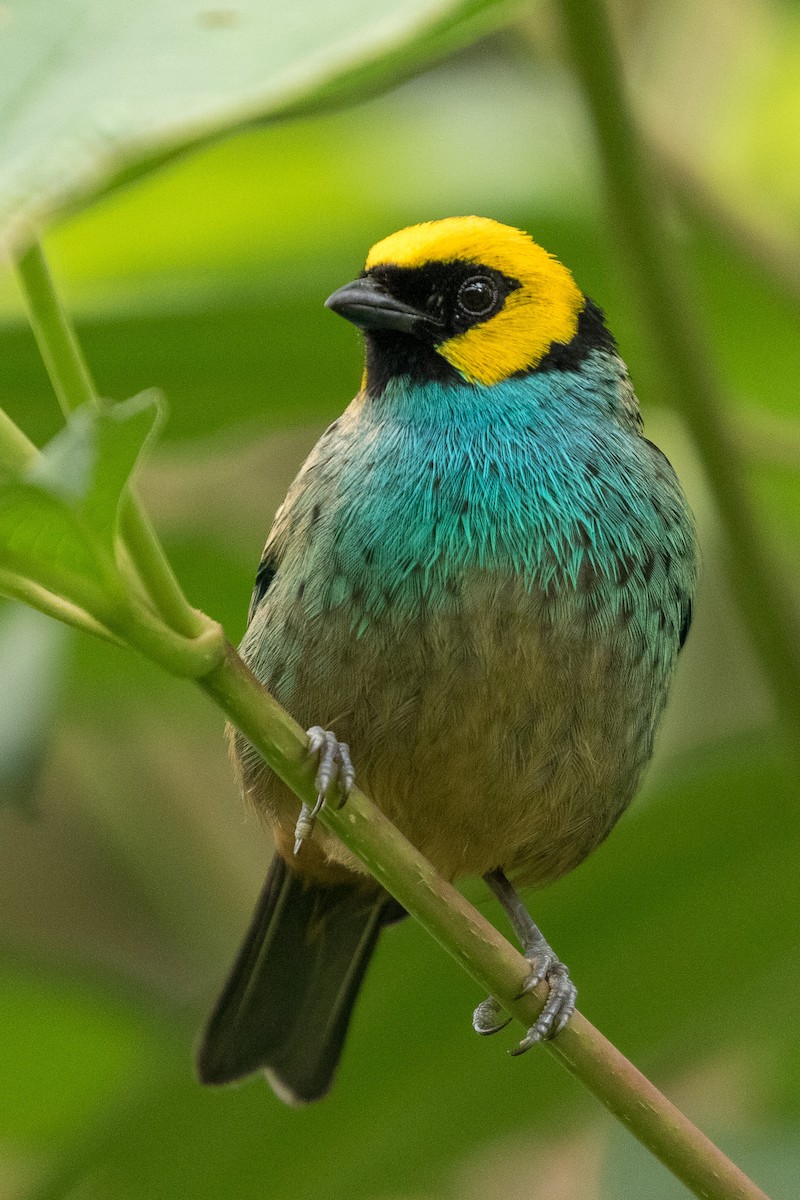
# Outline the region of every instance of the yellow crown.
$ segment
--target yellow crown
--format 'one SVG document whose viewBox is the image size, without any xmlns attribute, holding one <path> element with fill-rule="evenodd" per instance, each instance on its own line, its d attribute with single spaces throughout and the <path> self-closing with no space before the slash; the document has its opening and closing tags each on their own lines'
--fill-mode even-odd
<svg viewBox="0 0 800 1200">
<path fill-rule="evenodd" d="M 568 269 L 522 231 L 487 218 L 472 216 L 452 218 L 411 226 L 389 236 L 372 247 L 366 261 L 367 271 L 381 264 L 412 268 L 435 262 L 468 262 L 498 270 L 521 284 L 507 297 L 504 307 L 492 318 L 437 346 L 437 350 L 468 380 L 492 385 L 518 372 L 535 368 L 554 343 L 568 344 L 577 332 L 579 314 L 586 301 Z"/>
</svg>

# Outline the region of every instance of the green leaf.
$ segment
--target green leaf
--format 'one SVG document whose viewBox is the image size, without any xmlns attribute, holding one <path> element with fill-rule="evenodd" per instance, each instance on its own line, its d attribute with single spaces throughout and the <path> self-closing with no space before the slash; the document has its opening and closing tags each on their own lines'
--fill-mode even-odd
<svg viewBox="0 0 800 1200">
<path fill-rule="evenodd" d="M 121 584 L 114 559 L 114 543 L 119 503 L 126 484 L 144 444 L 155 427 L 159 408 L 154 392 L 99 411 L 87 408 L 75 413 L 64 430 L 55 437 L 24 476 L 7 476 L 0 484 L 0 566 L 24 576 L 96 613 Z"/>
<path fill-rule="evenodd" d="M 30 810 L 33 794 L 44 757 L 52 724 L 62 671 L 67 633 L 64 626 L 23 605 L 7 604 L 0 611 L 0 679 L 4 680 L 0 693 L 0 808 L 10 805 L 23 810 Z"/>
<path fill-rule="evenodd" d="M 521 6 L 508 0 L 348 0 L 298 0 L 290 7 L 275 0 L 244 6 L 215 5 L 193 0 L 144 0 L 136 5 L 118 0 L 20 0 L 5 12 L 0 38 L 0 229 L 25 242 L 25 227 L 66 206 L 237 127 L 283 113 L 341 101 L 414 69 L 437 54 L 468 42 L 514 15 Z"/>
<path fill-rule="evenodd" d="M 0 564 L 13 572 L 33 580 L 49 590 L 65 597 L 91 612 L 102 606 L 103 593 L 108 590 L 112 576 L 112 565 L 67 505 L 39 487 L 23 482 L 10 482 L 0 487 Z"/>
<path fill-rule="evenodd" d="M 87 523 L 107 548 L 111 548 L 115 534 L 119 499 L 143 448 L 158 423 L 161 404 L 158 392 L 150 390 L 120 404 L 106 407 L 99 411 L 87 407 L 75 413 L 64 430 L 54 438 L 27 476 L 31 482 L 39 483 L 82 513 Z"/>
</svg>

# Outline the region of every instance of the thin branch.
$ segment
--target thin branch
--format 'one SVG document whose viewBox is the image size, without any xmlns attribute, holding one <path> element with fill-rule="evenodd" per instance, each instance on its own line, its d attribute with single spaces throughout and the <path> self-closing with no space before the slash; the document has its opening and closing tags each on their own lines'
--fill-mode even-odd
<svg viewBox="0 0 800 1200">
<path fill-rule="evenodd" d="M 782 227 L 777 217 L 752 211 L 745 213 L 733 205 L 725 195 L 697 170 L 685 153 L 662 134 L 651 133 L 651 142 L 659 170 L 678 202 L 694 220 L 712 228 L 716 234 L 722 235 L 741 257 L 747 259 L 756 270 L 800 306 L 800 243 L 787 228 Z"/>
<path fill-rule="evenodd" d="M 447 883 L 363 793 L 355 789 L 341 809 L 324 807 L 319 817 L 482 988 L 496 997 L 527 1028 L 535 1022 L 548 991 L 542 984 L 535 993 L 520 997 L 520 987 L 530 971 L 529 964 L 451 884 Z M 549 1051 L 613 1113 L 658 1159 L 697 1196 L 710 1200 L 767 1200 L 766 1196 L 702 1132 L 578 1012 L 555 1041 L 544 1044 Z M 257 681 L 231 646 L 224 661 L 199 683 L 202 688 L 225 712 L 281 778 L 303 801 L 315 801 L 314 774 L 303 731 Z"/>
<path fill-rule="evenodd" d="M 62 622 L 117 645 L 124 645 L 125 643 L 87 612 L 72 602 L 50 592 L 39 584 L 0 568 L 0 594 L 26 603 L 35 609 Z"/>
<path fill-rule="evenodd" d="M 21 472 L 36 459 L 38 451 L 35 445 L 0 407 L 0 468 L 15 472 Z"/>
<path fill-rule="evenodd" d="M 85 403 L 98 404 L 97 395 L 91 375 L 73 329 L 57 294 L 40 244 L 35 239 L 16 264 L 18 277 L 35 337 L 62 410 L 66 416 Z M 188 603 L 159 541 L 148 519 L 131 493 L 123 498 L 120 511 L 120 528 L 152 603 L 170 627 L 185 637 L 193 638 L 202 632 L 203 626 L 197 613 Z"/>
<path fill-rule="evenodd" d="M 67 416 L 82 405 L 97 403 L 97 393 L 86 362 L 74 332 L 58 297 L 40 244 L 35 239 L 16 264 L 18 275 L 30 322 L 43 360 L 63 413 Z"/>
<path fill-rule="evenodd" d="M 623 70 L 603 0 L 562 0 L 561 6 L 573 59 L 586 93 L 597 134 L 620 257 L 638 296 L 653 346 L 657 349 L 672 387 L 672 397 L 693 435 L 721 517 L 732 586 L 753 642 L 758 650 L 793 748 L 800 746 L 800 623 L 782 566 L 768 545 L 763 522 L 756 515 L 748 493 L 746 465 L 706 351 L 702 325 L 667 222 L 663 219 L 657 182 L 630 107 L 623 81 Z"/>
</svg>

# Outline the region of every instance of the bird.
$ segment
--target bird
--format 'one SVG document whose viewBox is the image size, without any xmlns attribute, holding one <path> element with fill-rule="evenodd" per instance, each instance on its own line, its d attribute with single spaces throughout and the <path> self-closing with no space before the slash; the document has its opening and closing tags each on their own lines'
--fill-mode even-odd
<svg viewBox="0 0 800 1200">
<path fill-rule="evenodd" d="M 318 804 L 344 801 L 356 775 L 362 788 L 448 881 L 481 875 L 502 905 L 532 967 L 527 988 L 545 979 L 550 993 L 540 1016 L 513 1054 L 561 1032 L 575 1008 L 576 986 L 519 897 L 519 888 L 544 886 L 577 866 L 603 841 L 638 789 L 691 620 L 698 560 L 693 517 L 666 455 L 647 439 L 631 379 L 600 308 L 580 290 L 569 270 L 523 231 L 487 217 L 465 216 L 422 222 L 374 244 L 359 277 L 331 294 L 325 305 L 363 333 L 365 364 L 359 393 L 313 447 L 275 517 L 258 569 L 241 654 L 255 675 L 308 731 L 309 754 L 317 767 Z M 261 1070 L 281 1100 L 298 1106 L 324 1097 L 334 1080 L 354 1005 L 381 930 L 406 914 L 347 848 L 313 819 L 240 733 L 228 732 L 242 794 L 271 827 L 276 853 L 247 935 L 203 1035 L 197 1062 L 201 1082 L 222 1085 Z M 475 1030 L 490 1034 L 506 1023 L 491 996 L 474 1011 Z"/>
</svg>

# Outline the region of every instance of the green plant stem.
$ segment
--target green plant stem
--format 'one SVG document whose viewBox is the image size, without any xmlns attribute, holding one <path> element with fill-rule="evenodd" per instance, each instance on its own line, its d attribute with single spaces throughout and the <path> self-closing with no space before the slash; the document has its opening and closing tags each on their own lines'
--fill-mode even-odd
<svg viewBox="0 0 800 1200">
<path fill-rule="evenodd" d="M 497 997 L 526 1028 L 533 1024 L 547 995 L 546 984 L 520 998 L 520 987 L 530 971 L 529 964 L 462 895 L 436 873 L 431 865 L 357 788 L 342 808 L 323 807 L 319 819 L 355 853 L 382 884 L 486 991 Z M 710 1200 L 766 1200 L 765 1194 L 751 1181 L 641 1073 L 577 1012 L 556 1040 L 545 1045 L 619 1120 L 697 1196 Z M 303 731 L 256 680 L 231 646 L 224 659 L 199 685 L 217 703 L 275 771 L 303 801 L 314 803 L 314 770 Z"/>
<path fill-rule="evenodd" d="M 74 627 L 118 645 L 124 644 L 121 639 L 114 634 L 87 612 L 72 602 L 54 594 L 32 581 L 8 571 L 0 570 L 0 594 L 22 601 L 41 612 Z"/>
<path fill-rule="evenodd" d="M 730 575 L 737 600 L 768 677 L 792 746 L 800 747 L 800 623 L 782 567 L 768 547 L 766 526 L 758 518 L 748 496 L 746 466 L 710 364 L 702 328 L 691 288 L 661 209 L 660 190 L 626 96 L 622 67 L 603 0 L 562 0 L 561 6 L 573 60 L 582 81 L 596 129 L 618 247 L 641 307 L 653 343 L 671 380 L 673 399 L 692 433 L 715 499 L 724 531 Z"/>
<path fill-rule="evenodd" d="M 35 239 L 16 264 L 29 318 L 40 352 L 60 405 L 65 417 L 84 404 L 97 404 L 97 395 L 91 375 L 74 332 L 59 299 L 40 243 Z"/>
<path fill-rule="evenodd" d="M 41 245 L 35 239 L 15 265 L 34 334 L 57 397 L 65 416 L 84 404 L 98 404 L 97 394 L 87 365 L 74 332 L 56 292 Z M 120 529 L 133 563 L 151 601 L 170 628 L 188 639 L 203 633 L 203 624 L 199 614 L 188 603 L 148 519 L 131 493 L 126 492 L 120 510 Z"/>
<path fill-rule="evenodd" d="M 204 614 L 197 613 L 201 631 L 191 638 L 187 638 L 168 627 L 134 596 L 101 614 L 109 629 L 119 638 L 157 663 L 170 673 L 184 678 L 197 679 L 203 678 L 226 656 L 227 642 L 221 626 Z"/>
<path fill-rule="evenodd" d="M 121 533 L 129 555 L 153 605 L 171 629 L 185 638 L 195 638 L 203 633 L 203 622 L 199 612 L 189 605 L 146 512 L 142 509 L 130 484 L 121 498 L 119 516 Z"/>
<path fill-rule="evenodd" d="M 0 409 L 0 468 L 8 470 L 16 473 L 22 471 L 34 462 L 38 453 L 37 448 L 2 409 Z"/>
</svg>

